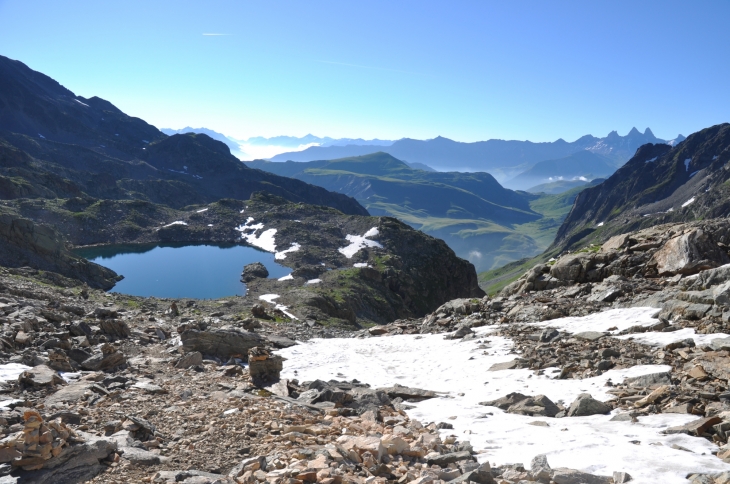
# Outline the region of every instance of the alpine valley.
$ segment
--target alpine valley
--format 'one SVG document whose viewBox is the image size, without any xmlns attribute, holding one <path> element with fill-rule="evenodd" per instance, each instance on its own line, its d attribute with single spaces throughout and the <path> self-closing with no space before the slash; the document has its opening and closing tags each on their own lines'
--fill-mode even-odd
<svg viewBox="0 0 730 484">
<path fill-rule="evenodd" d="M 162 131 L 97 97 L 83 98 L 19 61 L 0 58 L 0 483 L 379 484 L 391 483 L 568 484 L 678 483 L 727 484 L 730 478 L 730 124 L 719 124 L 670 141 L 655 138 L 650 130 L 548 143 L 494 140 L 464 144 L 443 138 L 399 141 L 290 137 L 234 139 L 203 128 Z M 246 293 L 211 299 L 136 296 L 113 291 L 124 275 L 79 256 L 79 249 L 123 247 L 140 253 L 153 246 L 203 245 L 256 248 L 288 272 L 275 278 L 259 260 L 240 267 Z M 242 162 L 246 146 L 292 148 L 265 160 Z M 189 260 L 174 261 L 191 278 Z"/>
</svg>

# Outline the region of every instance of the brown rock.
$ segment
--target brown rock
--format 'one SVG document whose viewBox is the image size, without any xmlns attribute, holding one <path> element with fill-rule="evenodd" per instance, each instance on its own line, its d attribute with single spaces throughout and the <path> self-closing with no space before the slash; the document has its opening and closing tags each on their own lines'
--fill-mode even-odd
<svg viewBox="0 0 730 484">
<path fill-rule="evenodd" d="M 706 431 L 714 425 L 721 423 L 722 419 L 716 416 L 698 419 L 681 426 L 671 427 L 662 432 L 666 434 L 678 434 L 680 433 L 697 436 L 701 436 Z"/>
</svg>

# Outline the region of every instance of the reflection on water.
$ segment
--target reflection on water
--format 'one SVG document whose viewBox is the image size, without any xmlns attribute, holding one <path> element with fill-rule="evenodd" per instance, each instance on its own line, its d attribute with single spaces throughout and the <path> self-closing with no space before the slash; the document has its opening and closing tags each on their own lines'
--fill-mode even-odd
<svg viewBox="0 0 730 484">
<path fill-rule="evenodd" d="M 87 248 L 75 250 L 76 254 L 115 271 L 126 277 L 113 288 L 112 292 L 141 296 L 169 297 L 174 298 L 186 297 L 193 298 L 218 298 L 236 295 L 245 295 L 246 285 L 239 280 L 244 265 L 259 261 L 264 264 L 270 273 L 269 277 L 278 278 L 288 274 L 292 270 L 275 262 L 273 253 L 264 252 L 252 247 L 239 245 L 196 245 L 176 244 L 154 245 L 124 244 L 120 245 Z"/>
</svg>

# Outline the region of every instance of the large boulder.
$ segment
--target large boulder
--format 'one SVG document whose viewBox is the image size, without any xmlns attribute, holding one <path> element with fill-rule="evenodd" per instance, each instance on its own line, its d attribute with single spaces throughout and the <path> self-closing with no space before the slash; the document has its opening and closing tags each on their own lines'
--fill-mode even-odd
<svg viewBox="0 0 730 484">
<path fill-rule="evenodd" d="M 265 343 L 265 339 L 257 333 L 242 331 L 231 329 L 222 329 L 207 331 L 192 330 L 183 331 L 180 335 L 184 351 L 189 352 L 198 351 L 204 355 L 211 355 L 219 358 L 226 359 L 233 357 L 238 357 L 247 360 L 248 356 L 248 351 L 255 346 L 260 346 Z"/>
<path fill-rule="evenodd" d="M 260 278 L 266 278 L 269 276 L 269 272 L 264 265 L 260 262 L 254 262 L 256 263 L 249 264 L 245 266 L 241 275 L 243 282 L 247 283 L 255 279 Z"/>
<path fill-rule="evenodd" d="M 670 239 L 652 256 L 652 262 L 656 264 L 658 275 L 692 274 L 728 263 L 730 259 L 725 251 L 719 248 L 714 240 L 701 229 L 696 228 Z"/>
</svg>

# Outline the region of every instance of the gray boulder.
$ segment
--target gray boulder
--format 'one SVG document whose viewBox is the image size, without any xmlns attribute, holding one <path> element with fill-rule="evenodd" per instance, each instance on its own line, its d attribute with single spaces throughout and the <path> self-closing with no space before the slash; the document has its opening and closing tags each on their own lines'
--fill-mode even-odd
<svg viewBox="0 0 730 484">
<path fill-rule="evenodd" d="M 529 397 L 511 406 L 507 410 L 508 413 L 532 416 L 539 416 L 554 417 L 561 411 L 550 399 L 543 395 L 538 395 L 533 397 Z"/>
<path fill-rule="evenodd" d="M 594 399 L 589 393 L 583 393 L 572 403 L 567 413 L 567 417 L 591 416 L 589 415 L 608 414 L 613 410 L 611 406 Z"/>
<path fill-rule="evenodd" d="M 180 336 L 183 344 L 183 349 L 188 352 L 197 351 L 205 355 L 212 355 L 223 359 L 227 359 L 231 357 L 236 357 L 247 359 L 249 350 L 254 347 L 264 345 L 265 339 L 257 333 L 247 332 L 230 329 L 222 329 L 207 331 L 202 331 L 191 329 L 182 332 Z"/>
<path fill-rule="evenodd" d="M 554 469 L 552 479 L 557 484 L 611 484 L 614 478 L 607 476 L 599 476 L 572 469 L 562 468 Z"/>
</svg>

